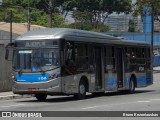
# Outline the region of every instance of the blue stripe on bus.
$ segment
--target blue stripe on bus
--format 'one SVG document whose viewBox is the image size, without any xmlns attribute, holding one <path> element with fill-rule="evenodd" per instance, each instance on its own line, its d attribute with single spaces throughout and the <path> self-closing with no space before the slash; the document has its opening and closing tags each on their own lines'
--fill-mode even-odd
<svg viewBox="0 0 160 120">
<path fill-rule="evenodd" d="M 140 86 L 145 86 L 146 84 L 146 76 L 138 76 L 137 79 L 137 85 Z"/>
<path fill-rule="evenodd" d="M 41 82 L 48 81 L 49 77 L 49 74 L 16 74 L 16 81 L 19 82 Z"/>
<path fill-rule="evenodd" d="M 145 77 L 147 76 L 140 76 L 138 77 L 137 78 L 137 85 L 140 86 L 144 86 L 152 84 L 152 77 L 150 76 Z M 114 87 L 118 87 L 117 84 L 118 86 L 117 82 L 117 78 L 115 77 L 110 77 L 106 79 L 106 88 L 111 89 Z M 128 87 L 129 87 L 130 77 L 126 77 L 125 80 L 125 86 Z"/>
<path fill-rule="evenodd" d="M 151 76 L 147 76 L 146 79 L 147 83 L 146 81 L 147 84 L 152 84 L 153 82 L 153 80 Z"/>
<path fill-rule="evenodd" d="M 146 76 L 148 77 L 144 76 L 139 76 L 141 77 L 137 77 L 137 85 L 144 86 L 151 84 L 152 84 L 152 80 L 151 76 Z"/>
<path fill-rule="evenodd" d="M 117 87 L 117 78 L 115 77 L 110 77 L 106 79 L 106 88 L 108 89 L 112 89 L 113 87 Z"/>
</svg>

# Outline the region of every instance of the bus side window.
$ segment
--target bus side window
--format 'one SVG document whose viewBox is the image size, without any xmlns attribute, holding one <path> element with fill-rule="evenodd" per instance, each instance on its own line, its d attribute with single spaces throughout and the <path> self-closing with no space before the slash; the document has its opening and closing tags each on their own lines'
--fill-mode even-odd
<svg viewBox="0 0 160 120">
<path fill-rule="evenodd" d="M 125 57 L 129 59 L 131 57 L 130 48 L 125 48 Z"/>
<path fill-rule="evenodd" d="M 88 71 L 89 69 L 89 59 L 90 61 L 88 51 L 88 45 L 84 44 L 77 43 L 76 45 L 75 52 L 76 66 L 78 71 Z"/>
<path fill-rule="evenodd" d="M 67 42 L 66 49 L 66 54 L 65 52 L 66 56 L 65 54 L 66 57 L 65 62 L 65 66 L 64 69 L 65 67 L 65 72 L 68 74 L 75 74 L 77 70 L 76 69 L 75 61 L 74 56 L 74 44 L 69 42 Z"/>
<path fill-rule="evenodd" d="M 105 69 L 104 67 L 105 72 L 107 72 L 115 69 L 115 56 L 114 51 L 115 53 L 114 46 L 105 46 L 104 50 L 105 58 Z"/>
<path fill-rule="evenodd" d="M 66 65 L 71 66 L 73 66 L 74 61 L 73 52 L 73 44 L 72 44 L 69 42 L 67 42 L 66 51 Z"/>
</svg>

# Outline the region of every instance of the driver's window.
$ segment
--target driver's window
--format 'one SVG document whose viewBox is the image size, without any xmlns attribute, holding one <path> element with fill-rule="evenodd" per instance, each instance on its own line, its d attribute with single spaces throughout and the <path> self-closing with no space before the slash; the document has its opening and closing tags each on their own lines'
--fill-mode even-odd
<svg viewBox="0 0 160 120">
<path fill-rule="evenodd" d="M 74 62 L 75 64 L 74 53 L 74 44 L 71 42 L 67 42 L 66 45 L 66 52 L 65 50 L 66 54 L 65 52 L 66 62 L 65 60 L 66 64 L 66 65 L 71 66 L 75 66 Z"/>
</svg>

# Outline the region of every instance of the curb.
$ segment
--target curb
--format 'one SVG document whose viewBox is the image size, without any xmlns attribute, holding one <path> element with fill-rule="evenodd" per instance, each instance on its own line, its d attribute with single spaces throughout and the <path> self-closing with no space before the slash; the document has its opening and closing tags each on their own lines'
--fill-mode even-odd
<svg viewBox="0 0 160 120">
<path fill-rule="evenodd" d="M 5 96 L 0 96 L 0 100 L 10 100 L 15 99 L 26 98 L 30 98 L 34 96 L 32 95 L 7 95 Z"/>
</svg>

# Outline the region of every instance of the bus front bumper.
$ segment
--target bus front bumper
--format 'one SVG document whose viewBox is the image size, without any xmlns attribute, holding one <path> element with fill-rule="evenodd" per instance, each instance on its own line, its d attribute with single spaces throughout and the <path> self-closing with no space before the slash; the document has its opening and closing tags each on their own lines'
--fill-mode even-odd
<svg viewBox="0 0 160 120">
<path fill-rule="evenodd" d="M 13 85 L 12 90 L 14 94 L 36 94 L 40 93 L 51 94 L 58 94 L 63 93 L 61 85 L 61 78 L 55 78 L 57 79 L 50 80 L 46 82 L 18 82 L 14 81 Z"/>
</svg>

